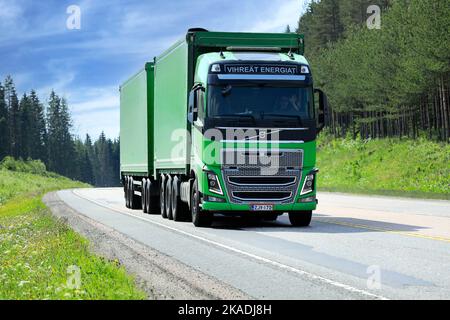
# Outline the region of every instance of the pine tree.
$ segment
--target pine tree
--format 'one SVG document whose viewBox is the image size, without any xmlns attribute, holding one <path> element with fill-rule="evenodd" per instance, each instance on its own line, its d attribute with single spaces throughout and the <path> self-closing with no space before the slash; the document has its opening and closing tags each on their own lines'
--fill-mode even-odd
<svg viewBox="0 0 450 320">
<path fill-rule="evenodd" d="M 9 143 L 10 144 L 9 151 L 9 155 L 15 157 L 19 157 L 20 147 L 20 124 L 19 103 L 15 87 L 13 80 L 11 76 L 7 76 L 5 80 L 4 90 L 5 94 L 5 99 L 8 112 Z"/>
<path fill-rule="evenodd" d="M 33 118 L 32 120 L 31 102 L 29 98 L 26 94 L 23 94 L 19 104 L 19 125 L 20 131 L 19 129 L 20 136 L 19 134 L 18 140 L 19 156 L 23 159 L 28 159 L 31 155 L 31 150 L 32 134 L 34 123 Z"/>
<path fill-rule="evenodd" d="M 44 108 L 39 99 L 35 91 L 33 89 L 30 94 L 29 98 L 31 102 L 31 119 L 32 123 L 30 125 L 30 136 L 31 140 L 29 144 L 30 148 L 30 157 L 34 159 L 39 159 L 45 163 L 47 162 L 46 142 L 47 138 L 46 125 L 45 119 Z"/>
<path fill-rule="evenodd" d="M 0 162 L 7 154 L 8 156 L 10 147 L 9 138 L 9 132 L 8 121 L 9 117 L 8 115 L 8 111 L 5 99 L 5 92 L 4 88 L 0 82 Z"/>
<path fill-rule="evenodd" d="M 70 132 L 71 128 L 71 120 L 68 108 L 65 99 L 59 98 L 52 90 L 49 101 L 49 105 L 47 114 L 48 134 L 48 163 L 51 170 L 68 177 L 72 177 L 76 174 L 74 169 L 75 167 L 75 150 L 72 137 Z"/>
</svg>

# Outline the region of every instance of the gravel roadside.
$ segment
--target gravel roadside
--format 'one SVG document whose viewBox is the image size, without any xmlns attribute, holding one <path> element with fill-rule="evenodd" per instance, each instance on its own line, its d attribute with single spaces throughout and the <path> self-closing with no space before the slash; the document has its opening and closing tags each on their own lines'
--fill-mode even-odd
<svg viewBox="0 0 450 320">
<path fill-rule="evenodd" d="M 118 260 L 120 264 L 124 266 L 129 273 L 136 277 L 137 285 L 147 293 L 149 299 L 221 299 L 225 300 L 234 299 L 252 299 L 238 289 L 232 287 L 181 262 L 143 244 L 127 237 L 113 229 L 89 218 L 77 212 L 65 204 L 58 196 L 56 192 L 45 194 L 43 201 L 49 208 L 55 217 L 62 220 L 73 229 L 88 239 L 93 252 L 110 260 Z"/>
</svg>

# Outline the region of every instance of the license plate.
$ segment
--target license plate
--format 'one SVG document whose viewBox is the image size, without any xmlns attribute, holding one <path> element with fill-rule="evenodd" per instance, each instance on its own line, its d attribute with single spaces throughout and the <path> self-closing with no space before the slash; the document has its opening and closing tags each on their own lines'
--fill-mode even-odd
<svg viewBox="0 0 450 320">
<path fill-rule="evenodd" d="M 269 204 L 255 204 L 250 206 L 251 211 L 273 211 L 273 205 Z"/>
</svg>

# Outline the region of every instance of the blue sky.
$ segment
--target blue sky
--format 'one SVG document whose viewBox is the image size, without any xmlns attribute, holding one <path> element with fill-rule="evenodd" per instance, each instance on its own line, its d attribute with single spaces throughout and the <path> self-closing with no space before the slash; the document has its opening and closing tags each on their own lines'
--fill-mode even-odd
<svg viewBox="0 0 450 320">
<path fill-rule="evenodd" d="M 119 101 L 118 88 L 120 84 L 175 41 L 184 36 L 189 27 L 201 27 L 217 31 L 283 32 L 287 24 L 295 28 L 300 14 L 303 10 L 305 0 L 249 0 L 233 1 L 213 0 L 97 1 L 66 1 L 56 0 L 42 1 L 20 0 L 0 0 L 0 82 L 9 74 L 13 76 L 19 93 L 33 89 L 37 90 L 41 99 L 45 101 L 52 89 L 67 99 L 74 119 L 73 133 L 82 137 L 87 133 L 97 137 L 102 130 L 111 138 L 119 136 Z M 70 30 L 65 26 L 69 15 L 66 11 L 69 5 L 78 5 L 81 10 L 81 30 Z"/>
</svg>

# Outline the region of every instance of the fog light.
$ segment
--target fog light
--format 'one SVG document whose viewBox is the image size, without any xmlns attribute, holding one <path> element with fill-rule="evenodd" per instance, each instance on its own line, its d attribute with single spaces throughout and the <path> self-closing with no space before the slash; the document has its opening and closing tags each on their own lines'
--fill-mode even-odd
<svg viewBox="0 0 450 320">
<path fill-rule="evenodd" d="M 316 197 L 314 196 L 309 196 L 311 197 L 302 198 L 298 200 L 298 202 L 303 203 L 315 202 L 316 201 Z"/>
<path fill-rule="evenodd" d="M 224 203 L 225 201 L 225 199 L 220 198 L 212 196 L 205 196 L 204 199 L 205 201 L 210 202 Z"/>
</svg>

